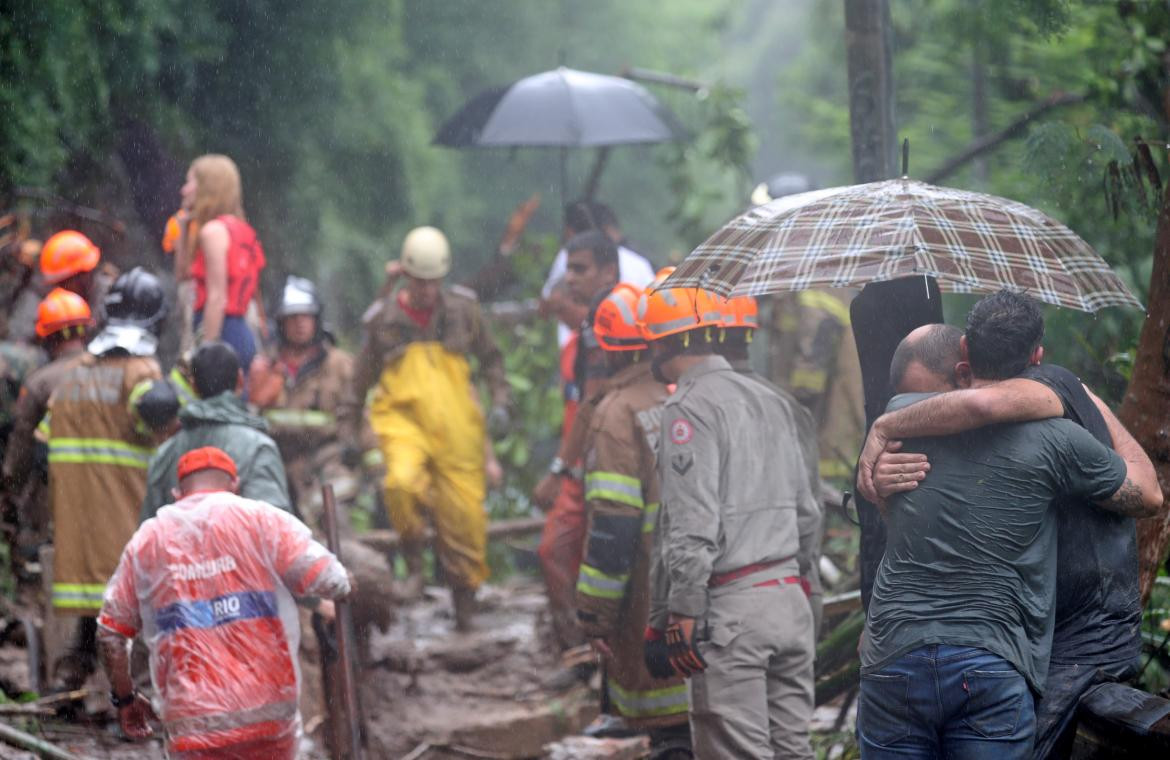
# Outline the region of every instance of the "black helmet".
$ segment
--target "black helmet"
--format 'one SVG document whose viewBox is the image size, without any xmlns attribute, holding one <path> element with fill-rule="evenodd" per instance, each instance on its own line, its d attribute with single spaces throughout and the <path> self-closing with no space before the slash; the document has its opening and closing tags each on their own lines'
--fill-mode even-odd
<svg viewBox="0 0 1170 760">
<path fill-rule="evenodd" d="M 168 310 L 163 287 L 157 278 L 142 267 L 136 267 L 117 278 L 108 291 L 103 302 L 107 322 L 109 326 L 130 326 L 149 330 L 157 335 L 161 331 L 162 323 L 167 316 Z"/>
<path fill-rule="evenodd" d="M 320 317 L 322 310 L 322 305 L 315 286 L 313 282 L 305 278 L 290 275 L 287 279 L 280 303 L 274 314 L 275 318 L 280 319 L 289 316 L 301 314 L 309 314 Z"/>
</svg>

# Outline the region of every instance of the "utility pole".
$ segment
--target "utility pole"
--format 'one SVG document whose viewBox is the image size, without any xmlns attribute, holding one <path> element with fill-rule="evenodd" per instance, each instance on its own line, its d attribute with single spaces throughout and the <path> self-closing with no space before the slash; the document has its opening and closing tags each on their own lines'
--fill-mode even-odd
<svg viewBox="0 0 1170 760">
<path fill-rule="evenodd" d="M 865 183 L 887 179 L 896 176 L 897 167 L 896 158 L 897 141 L 894 118 L 895 93 L 892 64 L 892 29 L 888 0 L 844 0 L 853 168 L 855 183 Z"/>
</svg>

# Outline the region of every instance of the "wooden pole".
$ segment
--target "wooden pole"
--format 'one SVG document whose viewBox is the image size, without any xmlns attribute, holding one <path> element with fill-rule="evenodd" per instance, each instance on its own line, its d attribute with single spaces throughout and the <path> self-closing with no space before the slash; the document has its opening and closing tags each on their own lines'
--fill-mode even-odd
<svg viewBox="0 0 1170 760">
<path fill-rule="evenodd" d="M 335 605 L 335 622 L 343 701 L 349 728 L 349 760 L 362 760 L 362 732 L 360 711 L 358 705 L 353 658 L 356 652 L 351 609 L 348 601 L 336 600 Z M 332 485 L 327 483 L 322 488 L 324 512 L 329 549 L 341 562 L 340 541 L 338 527 L 337 508 Z M 342 742 L 336 741 L 333 752 L 335 760 L 343 760 Z"/>
</svg>

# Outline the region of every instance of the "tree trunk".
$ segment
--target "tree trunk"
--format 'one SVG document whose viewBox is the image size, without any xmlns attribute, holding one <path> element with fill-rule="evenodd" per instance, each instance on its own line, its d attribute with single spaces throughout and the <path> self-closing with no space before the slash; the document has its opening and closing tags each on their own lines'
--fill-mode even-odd
<svg viewBox="0 0 1170 760">
<path fill-rule="evenodd" d="M 855 182 L 864 183 L 887 179 L 896 175 L 896 139 L 894 115 L 895 98 L 892 63 L 892 30 L 888 0 L 844 0 L 852 155 Z"/>
<path fill-rule="evenodd" d="M 1132 377 L 1118 417 L 1153 460 L 1164 493 L 1170 491 L 1170 369 L 1170 189 L 1163 193 L 1157 227 L 1151 281 L 1147 305 L 1147 317 L 1141 330 Z M 1164 512 L 1162 516 L 1138 521 L 1138 543 L 1143 605 L 1147 601 L 1160 565 L 1165 560 L 1170 542 L 1170 515 Z"/>
</svg>

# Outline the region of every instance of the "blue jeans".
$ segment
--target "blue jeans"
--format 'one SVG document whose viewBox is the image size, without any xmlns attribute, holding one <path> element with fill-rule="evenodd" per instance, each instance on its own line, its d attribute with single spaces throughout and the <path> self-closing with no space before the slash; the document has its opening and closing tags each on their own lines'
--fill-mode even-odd
<svg viewBox="0 0 1170 760">
<path fill-rule="evenodd" d="M 891 758 L 946 758 L 950 760 L 1026 760 L 1031 754 L 1036 722 L 1034 699 L 1024 677 L 1007 661 L 983 649 L 943 645 L 927 645 L 903 655 L 880 670 L 862 673 L 857 731 L 863 759 L 868 760 Z"/>
</svg>

